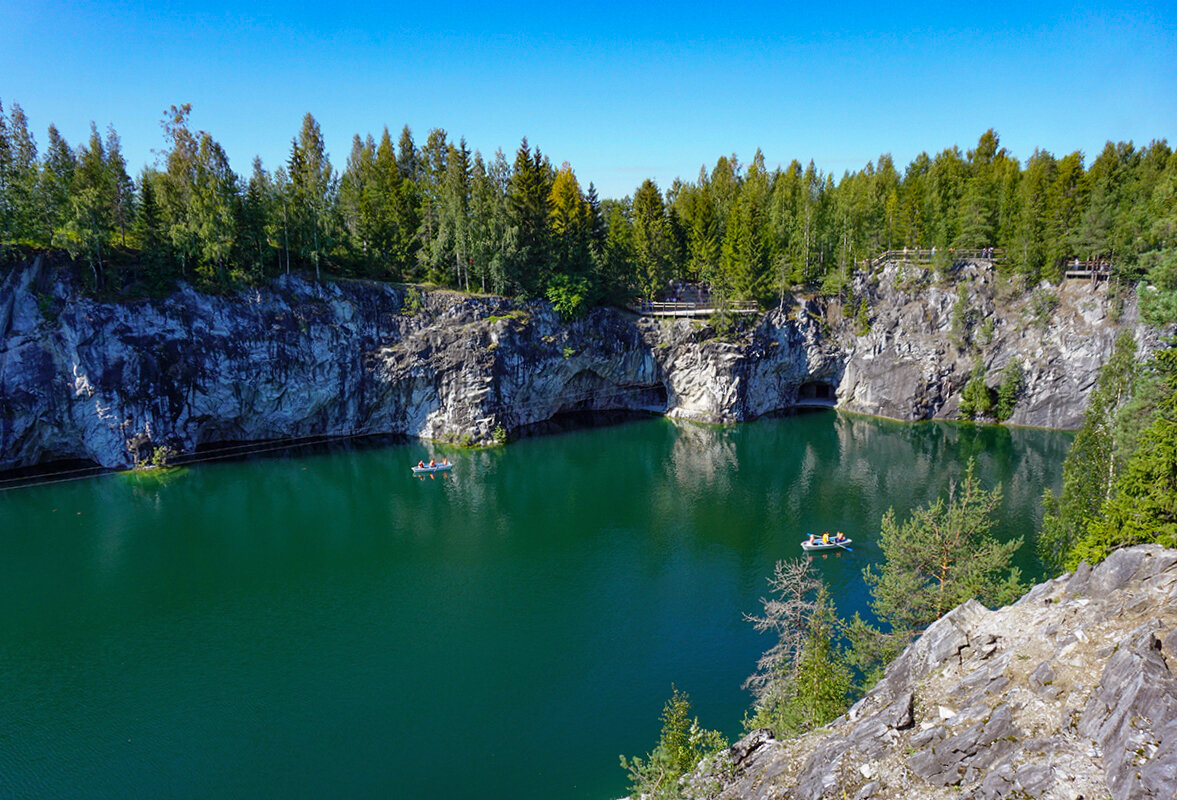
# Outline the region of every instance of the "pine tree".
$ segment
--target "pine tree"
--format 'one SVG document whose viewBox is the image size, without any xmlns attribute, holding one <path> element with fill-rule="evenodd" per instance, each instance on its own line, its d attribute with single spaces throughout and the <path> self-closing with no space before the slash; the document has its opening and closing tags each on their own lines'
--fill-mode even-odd
<svg viewBox="0 0 1177 800">
<path fill-rule="evenodd" d="M 85 253 L 93 274 L 95 289 L 103 289 L 105 284 L 105 251 L 113 229 L 115 200 L 117 191 L 113 174 L 108 168 L 106 152 L 96 126 L 91 122 L 91 135 L 87 145 L 80 148 L 69 195 L 69 206 L 55 234 L 54 241 L 67 249 L 75 259 L 80 253 Z"/>
<path fill-rule="evenodd" d="M 1172 347 L 1155 355 L 1155 362 L 1162 376 L 1166 396 L 1157 409 L 1152 422 L 1141 437 L 1139 446 L 1112 485 L 1109 499 L 1103 504 L 1100 514 L 1092 520 L 1067 559 L 1067 567 L 1072 568 L 1082 561 L 1094 564 L 1104 559 L 1115 549 L 1142 543 L 1156 543 L 1169 548 L 1177 548 L 1177 350 Z"/>
<path fill-rule="evenodd" d="M 48 243 L 69 237 L 63 228 L 69 215 L 77 165 L 77 160 L 73 151 L 52 123 L 48 130 L 48 148 L 41 172 L 39 194 L 42 204 L 40 227 L 36 239 Z"/>
<path fill-rule="evenodd" d="M 144 169 L 138 181 L 139 193 L 136 216 L 131 228 L 132 241 L 140 254 L 140 262 L 149 281 L 159 287 L 167 277 L 169 260 L 166 237 L 155 187 L 162 178 L 159 173 L 149 169 Z"/>
<path fill-rule="evenodd" d="M 672 276 L 673 256 L 673 241 L 661 193 L 653 181 L 648 179 L 642 183 L 634 194 L 632 213 L 633 224 L 632 233 L 634 264 L 637 282 L 644 296 L 651 299 L 656 298 Z"/>
<path fill-rule="evenodd" d="M 306 113 L 298 136 L 292 142 L 288 166 L 290 185 L 289 211 L 292 247 L 303 263 L 314 265 L 316 280 L 321 278 L 321 269 L 335 244 L 336 232 L 333 216 L 337 202 L 338 182 L 326 151 L 320 126 L 311 113 Z"/>
<path fill-rule="evenodd" d="M 549 197 L 549 228 L 551 232 L 554 267 L 557 273 L 570 276 L 587 274 L 591 265 L 590 256 L 590 238 L 592 234 L 592 211 L 581 190 L 571 166 L 565 161 L 554 179 Z"/>
<path fill-rule="evenodd" d="M 989 492 L 981 488 L 974 472 L 975 464 L 970 460 L 961 483 L 951 483 L 947 501 L 940 497 L 932 505 L 915 509 L 909 518 L 899 523 L 893 508 L 884 515 L 880 540 L 885 559 L 877 568 L 867 567 L 863 574 L 872 595 L 872 611 L 893 629 L 913 635 L 956 606 L 972 598 L 991 604 L 1010 602 L 1020 593 L 1020 573 L 1010 562 L 1022 543 L 1021 537 L 1001 544 L 991 536 L 991 514 L 1000 501 L 1000 486 Z"/>
<path fill-rule="evenodd" d="M 763 600 L 764 616 L 745 615 L 758 631 L 775 633 L 778 641 L 758 659 L 757 670 L 744 684 L 754 695 L 753 713 L 745 722 L 748 729 L 769 728 L 780 738 L 798 735 L 828 723 L 847 708 L 852 681 L 849 667 L 839 646 L 839 624 L 825 585 L 812 569 L 812 559 L 778 562 L 769 581 L 774 596 Z"/>
<path fill-rule="evenodd" d="M 509 227 L 513 230 L 514 251 L 508 263 L 507 274 L 508 285 L 513 289 L 528 294 L 534 294 L 546 279 L 550 261 L 550 237 L 548 223 L 548 199 L 551 189 L 552 178 L 550 166 L 539 150 L 532 152 L 525 137 L 517 152 L 507 191 Z"/>
<path fill-rule="evenodd" d="M 1038 555 L 1045 565 L 1056 571 L 1073 562 L 1073 550 L 1097 517 L 1103 504 L 1111 495 L 1116 478 L 1124 465 L 1118 457 L 1115 432 L 1117 414 L 1130 398 L 1136 371 L 1135 355 L 1136 345 L 1130 334 L 1124 333 L 1117 339 L 1113 355 L 1101 369 L 1095 388 L 1090 395 L 1082 426 L 1071 446 L 1063 465 L 1063 489 L 1058 498 L 1048 489 L 1043 497 L 1044 515 L 1037 542 Z"/>
<path fill-rule="evenodd" d="M 250 272 L 256 280 L 266 275 L 266 267 L 273 255 L 271 236 L 275 226 L 274 214 L 276 189 L 269 173 L 264 169 L 260 157 L 255 157 L 252 163 L 252 172 L 247 185 L 242 205 L 243 212 L 240 234 L 240 241 L 246 262 L 251 265 Z"/>
</svg>

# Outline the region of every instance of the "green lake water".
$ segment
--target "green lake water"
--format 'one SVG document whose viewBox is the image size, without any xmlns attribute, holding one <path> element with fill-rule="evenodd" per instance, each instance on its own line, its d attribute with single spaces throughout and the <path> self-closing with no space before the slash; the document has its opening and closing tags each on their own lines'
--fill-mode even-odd
<svg viewBox="0 0 1177 800">
<path fill-rule="evenodd" d="M 742 618 L 757 611 L 775 560 L 798 556 L 803 531 L 845 530 L 855 551 L 816 559 L 843 614 L 868 610 L 860 569 L 878 559 L 878 521 L 890 506 L 903 513 L 940 495 L 974 455 L 984 485 L 1004 484 L 998 535 L 1029 535 L 1039 520 L 1042 488 L 1057 486 L 1070 435 L 1055 432 L 924 423 L 912 425 L 820 412 L 726 427 L 699 426 L 654 419 L 531 439 L 489 451 L 443 451 L 418 442 L 197 465 L 167 484 L 115 476 L 0 492 L 0 798 L 103 797 L 595 798 L 618 797 L 626 788 L 618 754 L 645 754 L 658 737 L 660 711 L 673 685 L 689 693 L 702 725 L 737 735 L 749 697 L 740 687 L 769 641 Z M 408 467 L 433 453 L 457 460 L 451 475 L 418 481 Z M 1027 544 L 1021 566 L 1035 578 L 1039 569 Z"/>
</svg>

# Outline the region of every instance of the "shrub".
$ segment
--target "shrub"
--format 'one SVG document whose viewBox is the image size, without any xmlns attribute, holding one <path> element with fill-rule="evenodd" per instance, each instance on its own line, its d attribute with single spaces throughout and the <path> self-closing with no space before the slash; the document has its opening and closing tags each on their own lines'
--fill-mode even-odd
<svg viewBox="0 0 1177 800">
<path fill-rule="evenodd" d="M 997 392 L 997 400 L 995 414 L 998 421 L 1005 421 L 1011 417 L 1015 404 L 1024 390 L 1024 381 L 1022 369 L 1020 362 L 1016 360 L 1010 360 L 1002 370 L 1000 383 Z"/>
<path fill-rule="evenodd" d="M 1046 330 L 1060 302 L 1056 293 L 1049 289 L 1040 287 L 1034 291 L 1030 299 L 1029 308 L 1031 319 L 1042 331 Z"/>
<path fill-rule="evenodd" d="M 402 302 L 400 313 L 405 316 L 413 316 L 419 312 L 423 306 L 421 291 L 416 287 L 409 287 Z"/>
<path fill-rule="evenodd" d="M 553 277 L 547 288 L 545 295 L 555 310 L 564 320 L 572 320 L 582 318 L 587 311 L 587 303 L 590 290 L 589 282 L 582 277 L 559 274 Z"/>
<path fill-rule="evenodd" d="M 630 774 L 632 796 L 651 798 L 671 798 L 679 796 L 677 780 L 690 772 L 704 757 L 727 747 L 727 742 L 720 732 L 702 729 L 696 719 L 691 719 L 689 697 L 672 686 L 672 696 L 665 705 L 662 714 L 662 729 L 658 743 L 645 759 L 620 757 L 621 766 Z"/>
<path fill-rule="evenodd" d="M 993 407 L 992 397 L 990 391 L 985 382 L 985 372 L 983 364 L 977 363 L 974 368 L 968 382 L 962 392 L 959 407 L 961 415 L 969 419 L 989 414 Z"/>
</svg>

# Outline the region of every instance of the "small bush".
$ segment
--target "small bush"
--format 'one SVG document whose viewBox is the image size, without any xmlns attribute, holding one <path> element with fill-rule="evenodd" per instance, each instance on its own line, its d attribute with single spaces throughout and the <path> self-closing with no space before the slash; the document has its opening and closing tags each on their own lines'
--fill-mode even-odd
<svg viewBox="0 0 1177 800">
<path fill-rule="evenodd" d="M 862 336 L 866 335 L 870 332 L 871 326 L 869 312 L 869 305 L 865 296 L 860 301 L 855 320 L 856 329 L 855 330 L 857 336 Z"/>
<path fill-rule="evenodd" d="M 403 300 L 400 313 L 405 316 L 413 316 L 420 312 L 423 306 L 421 291 L 415 287 L 409 287 Z"/>
<path fill-rule="evenodd" d="M 1005 421 L 1012 416 L 1013 408 L 1024 390 L 1024 380 L 1021 364 L 1016 360 L 1011 360 L 1002 370 L 1000 383 L 997 392 L 997 400 L 995 414 L 998 421 Z"/>
<path fill-rule="evenodd" d="M 545 295 L 554 309 L 564 320 L 575 320 L 584 316 L 588 307 L 587 303 L 590 290 L 589 282 L 585 278 L 560 274 L 554 277 L 547 288 Z"/>
<path fill-rule="evenodd" d="M 1038 288 L 1032 294 L 1029 305 L 1031 320 L 1041 330 L 1045 331 L 1059 305 L 1059 298 L 1055 292 L 1046 288 Z"/>
<path fill-rule="evenodd" d="M 983 365 L 979 363 L 974 367 L 969 380 L 962 392 L 959 407 L 960 413 L 963 417 L 971 419 L 989 414 L 994 406 L 990 391 L 985 382 L 985 371 Z"/>
<path fill-rule="evenodd" d="M 620 757 L 621 766 L 630 774 L 632 796 L 652 798 L 673 798 L 679 796 L 678 780 L 692 770 L 704 757 L 728 747 L 727 741 L 719 732 L 700 728 L 697 718 L 691 719 L 689 697 L 672 686 L 672 697 L 667 701 L 662 713 L 662 728 L 659 741 L 653 750 L 645 759 Z"/>
</svg>

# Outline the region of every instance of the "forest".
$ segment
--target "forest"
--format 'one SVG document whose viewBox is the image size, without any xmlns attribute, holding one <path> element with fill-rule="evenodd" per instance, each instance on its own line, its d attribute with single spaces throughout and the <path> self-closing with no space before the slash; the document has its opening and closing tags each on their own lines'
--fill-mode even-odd
<svg viewBox="0 0 1177 800">
<path fill-rule="evenodd" d="M 1163 139 L 1142 147 L 1109 141 L 1089 165 L 1082 151 L 1059 157 L 1039 148 L 1023 163 L 1009 153 L 991 128 L 965 153 L 954 145 L 933 156 L 923 152 L 900 172 L 889 154 L 839 178 L 796 160 L 770 171 L 759 149 L 746 165 L 734 155 L 721 157 L 692 182 L 677 179 L 664 190 L 648 178 L 624 199 L 600 198 L 591 182 L 585 189 L 567 161 L 559 166 L 524 138 L 511 160 L 500 149 L 489 159 L 437 128 L 419 146 L 405 125 L 395 144 L 386 126 L 378 137 L 356 134 L 342 171 L 331 164 L 319 124 L 309 112 L 291 142 L 288 160 L 270 171 L 255 157 L 249 175 L 238 175 L 212 133 L 191 128 L 189 105 L 173 106 L 163 116 L 164 147 L 157 161 L 131 177 L 113 126 L 103 134 L 93 123 L 88 141 L 72 147 L 51 124 L 42 152 L 19 103 L 0 108 L 0 257 L 8 261 L 48 249 L 68 252 L 88 290 L 100 294 L 157 293 L 183 280 L 208 291 L 225 291 L 295 270 L 316 275 L 412 282 L 519 297 L 546 297 L 571 316 L 594 305 L 655 296 L 672 280 L 707 283 L 720 301 L 757 301 L 766 306 L 797 288 L 839 294 L 853 271 L 881 252 L 901 248 L 996 249 L 998 271 L 1027 285 L 1060 280 L 1065 263 L 1074 259 L 1109 261 L 1116 278 L 1153 284 L 1146 310 L 1163 319 L 1177 316 L 1177 156 Z"/>
</svg>

